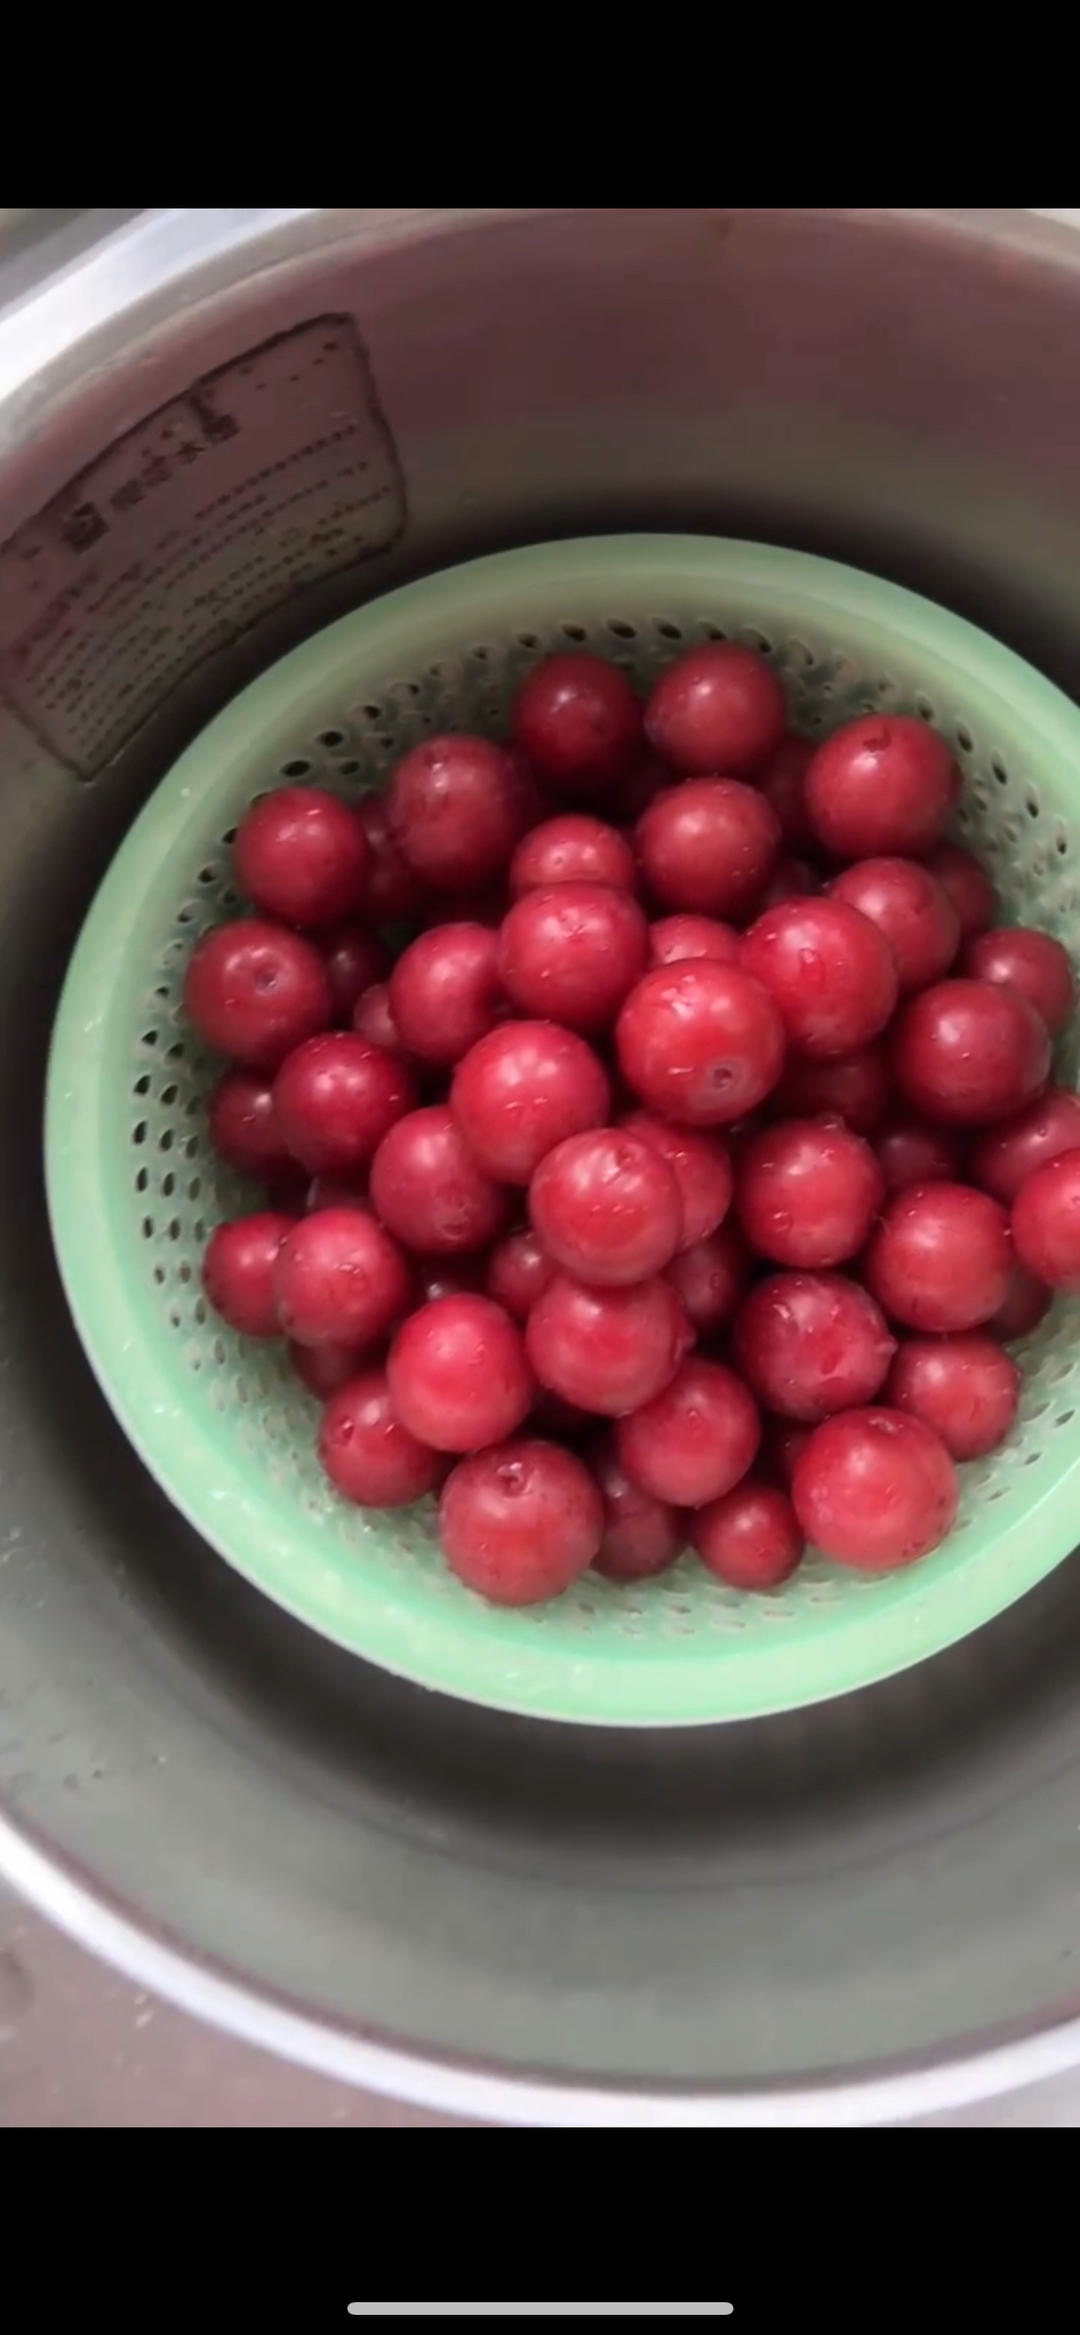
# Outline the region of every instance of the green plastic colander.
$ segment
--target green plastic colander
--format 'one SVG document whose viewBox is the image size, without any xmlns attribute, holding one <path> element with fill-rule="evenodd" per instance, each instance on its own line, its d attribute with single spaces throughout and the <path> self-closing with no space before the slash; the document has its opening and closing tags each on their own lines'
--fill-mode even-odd
<svg viewBox="0 0 1080 2335">
<path fill-rule="evenodd" d="M 779 1592 L 745 1598 L 716 1583 L 689 1556 L 657 1581 L 619 1588 L 591 1574 L 548 1607 L 501 1611 L 468 1594 L 443 1568 L 430 1507 L 365 1515 L 331 1493 L 313 1454 L 317 1411 L 277 1349 L 238 1340 L 210 1313 L 200 1292 L 199 1259 L 209 1228 L 252 1198 L 211 1153 L 203 1105 L 218 1070 L 185 1025 L 180 986 L 189 949 L 203 929 L 233 912 L 229 841 L 250 798 L 283 780 L 308 779 L 350 794 L 382 783 L 400 752 L 428 729 L 499 727 L 519 678 L 547 650 L 577 644 L 616 658 L 644 684 L 687 643 L 728 634 L 764 651 L 784 679 L 794 720 L 814 733 L 874 708 L 920 713 L 953 741 L 966 776 L 958 828 L 985 855 L 1008 911 L 1071 941 L 1080 928 L 1080 714 L 1059 692 L 999 644 L 936 606 L 872 577 L 820 559 L 732 540 L 641 535 L 552 544 L 477 561 L 375 600 L 284 658 L 208 726 L 154 792 L 107 873 L 74 952 L 55 1027 L 45 1120 L 49 1205 L 62 1274 L 85 1349 L 120 1422 L 166 1494 L 225 1558 L 276 1602 L 356 1654 L 419 1683 L 487 1705 L 564 1720 L 613 1725 L 674 1725 L 754 1716 L 860 1688 L 948 1646 L 1024 1593 L 1072 1549 L 1080 1513 L 1080 1373 L 1076 1307 L 1059 1304 L 1027 1346 L 1021 1417 L 1005 1448 L 963 1471 L 960 1522 L 945 1546 L 911 1570 L 863 1579 L 811 1557 Z M 1061 1068 L 1075 1071 L 1077 1030 L 1066 1041 Z"/>
</svg>

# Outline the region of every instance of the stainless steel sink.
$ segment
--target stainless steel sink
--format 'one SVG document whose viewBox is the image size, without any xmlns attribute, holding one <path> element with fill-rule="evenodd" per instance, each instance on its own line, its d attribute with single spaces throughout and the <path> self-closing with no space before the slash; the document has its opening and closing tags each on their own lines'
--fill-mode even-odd
<svg viewBox="0 0 1080 2335">
<path fill-rule="evenodd" d="M 1077 1808 L 1080 1773 L 1080 1573 L 1075 1560 L 996 1625 L 905 1679 L 791 1718 L 662 1738 L 545 1727 L 462 1708 L 368 1671 L 262 1604 L 171 1512 L 111 1424 L 70 1329 L 52 1265 L 41 1187 L 40 1088 L 51 1017 L 73 935 L 119 836 L 180 741 L 268 659 L 332 615 L 400 579 L 483 549 L 603 526 L 720 528 L 836 554 L 916 586 L 990 627 L 1072 691 L 1080 690 L 1080 241 L 1068 215 L 1011 210 L 408 210 L 20 214 L 0 221 L 0 1192 L 0 1869 L 80 1939 L 189 2009 L 329 2073 L 463 2112 L 539 2121 L 852 2121 L 932 2111 L 1079 2062 Z"/>
</svg>

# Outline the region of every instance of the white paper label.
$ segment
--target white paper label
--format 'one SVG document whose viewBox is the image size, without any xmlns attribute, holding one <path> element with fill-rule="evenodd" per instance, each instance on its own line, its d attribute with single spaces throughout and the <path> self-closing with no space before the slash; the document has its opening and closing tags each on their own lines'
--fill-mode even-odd
<svg viewBox="0 0 1080 2335">
<path fill-rule="evenodd" d="M 231 360 L 136 426 L 73 480 L 0 550 L 0 692 L 45 747 L 85 778 L 96 774 L 173 686 L 210 654 L 315 580 L 387 549 L 404 530 L 405 496 L 396 451 L 375 390 L 365 352 L 351 317 L 332 315 L 314 319 Z"/>
</svg>

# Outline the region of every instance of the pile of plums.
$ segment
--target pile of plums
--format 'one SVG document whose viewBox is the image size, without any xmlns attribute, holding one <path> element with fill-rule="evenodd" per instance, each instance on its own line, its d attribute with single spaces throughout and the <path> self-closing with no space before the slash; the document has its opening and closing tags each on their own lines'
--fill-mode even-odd
<svg viewBox="0 0 1080 2335">
<path fill-rule="evenodd" d="M 677 657 L 642 702 L 620 667 L 585 652 L 546 657 L 518 691 L 507 743 L 461 733 L 427 737 L 400 759 L 386 791 L 351 806 L 321 788 L 286 786 L 255 801 L 235 835 L 236 880 L 253 913 L 205 934 L 186 967 L 186 1010 L 201 1038 L 230 1062 L 209 1106 L 219 1156 L 263 1186 L 267 1205 L 214 1230 L 203 1265 L 208 1299 L 237 1332 L 287 1340 L 298 1375 L 323 1405 L 317 1450 L 337 1491 L 374 1509 L 438 1492 L 441 1547 L 462 1582 L 508 1605 L 554 1596 L 590 1565 L 619 1582 L 662 1572 L 688 1543 L 722 1582 L 760 1592 L 787 1578 L 809 1540 L 837 1563 L 870 1572 L 919 1559 L 948 1533 L 957 1508 L 956 1463 L 988 1452 L 1010 1432 L 1020 1376 L 1007 1344 L 1037 1324 L 1056 1290 L 1080 1290 L 1080 1099 L 1051 1082 L 1051 1042 L 1073 1011 L 1074 977 L 1064 948 L 1045 932 L 1001 926 L 987 872 L 948 836 L 961 781 L 946 742 L 920 719 L 871 713 L 815 744 L 789 728 L 782 686 L 763 657 L 719 638 Z"/>
</svg>

